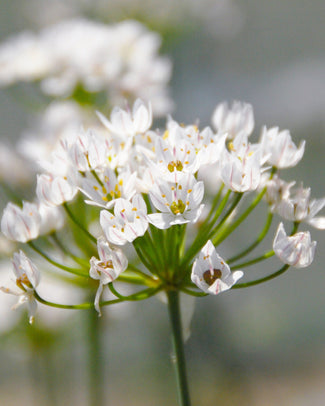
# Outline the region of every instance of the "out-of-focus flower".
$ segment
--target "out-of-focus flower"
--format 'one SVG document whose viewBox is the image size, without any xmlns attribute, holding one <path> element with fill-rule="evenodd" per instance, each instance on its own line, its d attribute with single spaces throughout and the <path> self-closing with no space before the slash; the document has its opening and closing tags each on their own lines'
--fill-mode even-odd
<svg viewBox="0 0 325 406">
<path fill-rule="evenodd" d="M 26 242 L 33 239 L 37 238 L 39 235 L 41 223 L 41 217 L 39 213 L 38 208 L 36 204 L 27 202 L 23 202 L 23 207 L 21 208 L 14 204 L 9 202 L 4 210 L 3 215 L 1 221 L 1 230 L 5 236 L 11 240 L 22 242 Z"/>
<path fill-rule="evenodd" d="M 16 285 L 20 288 L 21 292 L 17 292 L 5 287 L 0 287 L 3 292 L 15 295 L 19 297 L 17 304 L 12 308 L 15 309 L 22 305 L 22 304 L 27 303 L 29 315 L 29 322 L 32 323 L 34 319 L 36 313 L 37 307 L 37 303 L 34 296 L 34 291 L 38 285 L 40 280 L 40 274 L 37 268 L 33 262 L 20 250 L 19 253 L 14 253 L 13 260 L 13 269 L 16 279 Z"/>
<path fill-rule="evenodd" d="M 116 248 L 112 248 L 106 240 L 101 236 L 97 241 L 98 252 L 100 260 L 94 257 L 90 258 L 90 263 L 91 267 L 89 273 L 92 278 L 99 280 L 99 286 L 96 294 L 95 301 L 95 307 L 99 314 L 101 314 L 99 305 L 99 301 L 103 290 L 103 286 L 113 281 L 126 269 L 128 265 L 128 261 L 126 257 L 120 249 Z"/>
<path fill-rule="evenodd" d="M 193 264 L 191 276 L 192 282 L 202 290 L 207 293 L 216 295 L 224 291 L 228 290 L 243 276 L 243 272 L 238 270 L 233 272 L 231 272 L 227 263 L 219 256 L 210 239 L 202 249 L 198 257 Z"/>
<path fill-rule="evenodd" d="M 278 258 L 283 262 L 292 266 L 299 268 L 307 267 L 311 264 L 314 258 L 315 251 L 316 245 L 316 241 L 311 241 L 311 237 L 309 232 L 299 232 L 291 236 L 287 236 L 284 228 L 283 223 L 280 223 L 277 230 L 273 243 L 273 249 Z"/>
<path fill-rule="evenodd" d="M 77 185 L 70 181 L 64 177 L 55 176 L 45 174 L 37 175 L 37 184 L 36 193 L 39 200 L 45 204 L 49 206 L 56 206 L 60 205 L 65 202 L 70 201 L 73 199 L 77 192 Z"/>
<path fill-rule="evenodd" d="M 230 108 L 227 103 L 222 103 L 217 106 L 213 114 L 212 119 L 212 124 L 220 134 L 227 133 L 227 139 L 234 139 L 238 134 L 244 133 L 247 137 L 253 132 L 254 126 L 254 120 L 253 109 L 251 105 L 247 103 L 243 103 L 238 101 L 234 101 Z"/>
<path fill-rule="evenodd" d="M 98 113 L 100 119 L 106 128 L 113 133 L 121 137 L 129 136 L 132 137 L 137 134 L 141 134 L 146 132 L 150 127 L 152 123 L 152 111 L 150 102 L 148 108 L 139 98 L 134 103 L 132 111 L 130 109 L 126 110 L 116 107 L 113 109 L 110 117 L 110 121 L 105 118 L 101 113 Z"/>
<path fill-rule="evenodd" d="M 279 127 L 274 127 L 268 130 L 265 126 L 262 131 L 261 139 L 260 141 L 263 153 L 263 154 L 267 156 L 267 162 L 279 169 L 284 168 L 292 167 L 296 165 L 301 159 L 303 157 L 305 145 L 305 141 L 301 142 L 298 148 L 296 146 L 293 142 L 291 138 L 290 132 L 287 130 L 279 131 Z"/>
<path fill-rule="evenodd" d="M 25 184 L 29 182 L 31 176 L 31 172 L 29 170 L 26 166 L 24 159 L 16 153 L 14 149 L 5 144 L 0 141 L 0 182 L 4 182 L 6 184 L 14 186 L 20 186 Z"/>
<path fill-rule="evenodd" d="M 64 21 L 44 29 L 38 35 L 26 32 L 8 40 L 0 46 L 0 85 L 7 86 L 18 81 L 33 81 L 40 80 L 41 88 L 45 93 L 55 97 L 62 96 L 73 96 L 78 99 L 78 91 L 92 93 L 104 92 L 111 104 L 119 103 L 125 98 L 133 100 L 139 97 L 147 101 L 151 100 L 154 113 L 159 115 L 164 114 L 171 108 L 172 104 L 168 95 L 167 85 L 171 74 L 171 62 L 166 58 L 159 56 L 158 51 L 160 44 L 160 39 L 159 35 L 146 29 L 143 25 L 135 21 L 125 21 L 112 25 L 107 25 L 82 19 Z"/>
</svg>

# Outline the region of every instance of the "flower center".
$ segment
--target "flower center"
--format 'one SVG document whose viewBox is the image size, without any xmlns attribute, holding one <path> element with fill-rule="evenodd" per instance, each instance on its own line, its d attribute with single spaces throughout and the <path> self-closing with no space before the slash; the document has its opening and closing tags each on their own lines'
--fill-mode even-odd
<svg viewBox="0 0 325 406">
<path fill-rule="evenodd" d="M 185 210 L 186 206 L 181 199 L 176 202 L 175 200 L 170 206 L 170 208 L 173 214 L 182 214 Z"/>
<path fill-rule="evenodd" d="M 206 283 L 210 286 L 218 279 L 220 279 L 222 275 L 222 273 L 220 269 L 213 269 L 212 271 L 210 270 L 205 271 L 203 274 L 203 278 Z"/>
<path fill-rule="evenodd" d="M 173 161 L 169 162 L 168 166 L 167 166 L 169 171 L 172 172 L 174 172 L 175 167 L 177 171 L 182 171 L 183 169 L 183 165 L 181 161 L 179 160 L 175 161 L 177 162 Z"/>
<path fill-rule="evenodd" d="M 102 261 L 98 263 L 98 267 L 99 266 L 104 269 L 113 269 L 113 264 L 111 260 L 107 260 L 109 261 Z"/>
</svg>

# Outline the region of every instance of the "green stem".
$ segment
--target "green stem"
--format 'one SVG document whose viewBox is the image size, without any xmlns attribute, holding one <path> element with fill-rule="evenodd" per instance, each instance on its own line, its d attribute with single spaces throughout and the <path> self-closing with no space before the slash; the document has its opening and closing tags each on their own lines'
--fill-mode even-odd
<svg viewBox="0 0 325 406">
<path fill-rule="evenodd" d="M 103 406 L 107 403 L 104 397 L 104 363 L 107 362 L 104 356 L 101 337 L 103 318 L 99 317 L 97 312 L 93 309 L 88 309 L 86 316 L 86 341 L 88 361 L 88 387 L 89 405 Z"/>
<path fill-rule="evenodd" d="M 73 274 L 84 277 L 88 277 L 88 273 L 85 273 L 82 269 L 72 268 L 59 263 L 51 258 L 33 243 L 34 242 L 29 241 L 28 244 L 31 248 L 45 259 L 51 264 L 61 269 Z"/>
<path fill-rule="evenodd" d="M 175 290 L 167 290 L 169 316 L 171 325 L 173 344 L 175 356 L 175 362 L 177 382 L 179 402 L 179 406 L 190 406 L 190 399 L 188 386 L 186 372 L 186 367 L 184 349 L 184 344 L 182 334 L 181 316 L 180 312 L 179 291 Z"/>
<path fill-rule="evenodd" d="M 92 241 L 96 244 L 97 244 L 97 239 L 81 224 L 74 215 L 68 206 L 67 203 L 64 203 L 63 206 L 68 215 L 71 219 L 88 237 Z"/>
<path fill-rule="evenodd" d="M 274 251 L 272 250 L 270 251 L 269 251 L 260 256 L 253 259 L 240 264 L 236 265 L 232 268 L 233 270 L 238 269 L 249 266 L 264 260 L 269 258 L 273 256 L 274 255 Z"/>
<path fill-rule="evenodd" d="M 256 197 L 251 204 L 242 214 L 238 219 L 229 225 L 229 227 L 226 227 L 221 234 L 215 236 L 215 237 L 212 241 L 215 246 L 219 245 L 223 240 L 227 238 L 227 236 L 233 232 L 248 216 L 255 208 L 259 203 L 262 199 L 266 191 L 266 186 Z"/>
<path fill-rule="evenodd" d="M 89 261 L 86 260 L 78 257 L 71 252 L 63 245 L 56 232 L 55 232 L 50 235 L 50 236 L 59 249 L 66 255 L 72 259 L 77 263 L 88 270 L 89 268 Z"/>
<path fill-rule="evenodd" d="M 291 266 L 286 264 L 276 272 L 273 273 L 265 277 L 249 282 L 244 283 L 236 284 L 232 286 L 232 289 L 237 289 L 244 288 L 260 284 L 275 278 L 279 276 L 285 272 L 285 271 Z"/>
<path fill-rule="evenodd" d="M 255 241 L 243 251 L 227 260 L 227 263 L 230 264 L 240 259 L 248 254 L 258 246 L 260 242 L 264 239 L 270 228 L 272 221 L 273 217 L 273 213 L 269 212 L 265 225 L 263 229 Z"/>
</svg>

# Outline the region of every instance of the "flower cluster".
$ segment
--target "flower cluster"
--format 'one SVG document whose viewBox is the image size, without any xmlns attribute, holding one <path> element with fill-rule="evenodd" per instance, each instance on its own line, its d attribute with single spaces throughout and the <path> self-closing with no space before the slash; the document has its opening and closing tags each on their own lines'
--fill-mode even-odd
<svg viewBox="0 0 325 406">
<path fill-rule="evenodd" d="M 309 232 L 296 231 L 302 221 L 323 230 L 325 218 L 316 215 L 325 206 L 325 199 L 310 199 L 310 190 L 301 187 L 291 194 L 292 183 L 287 183 L 279 177 L 278 170 L 294 166 L 301 160 L 306 145 L 303 141 L 298 148 L 293 142 L 289 131 L 276 128 L 262 129 L 259 142 L 254 143 L 249 140 L 254 128 L 253 108 L 248 104 L 237 102 L 230 106 L 224 103 L 216 107 L 212 120 L 212 127 L 200 129 L 195 125 L 183 125 L 168 117 L 164 131 L 152 130 L 152 106 L 137 98 L 132 108 L 114 107 L 109 118 L 98 112 L 102 127 L 99 132 L 95 129 L 81 130 L 68 138 L 63 138 L 51 155 L 50 159 L 43 162 L 44 172 L 37 176 L 37 203 L 24 202 L 22 209 L 11 203 L 5 208 L 1 222 L 2 232 L 10 239 L 21 242 L 29 242 L 30 246 L 58 267 L 78 276 L 100 281 L 93 304 L 99 313 L 102 306 L 128 300 L 142 300 L 160 291 L 178 290 L 196 296 L 219 293 L 230 289 L 255 285 L 279 275 L 291 266 L 301 268 L 310 265 L 314 257 L 316 242 L 312 241 Z M 264 200 L 267 206 L 267 222 L 260 235 L 244 250 L 225 261 L 216 249 L 251 213 L 258 204 Z M 66 256 L 70 253 L 78 268 L 55 262 L 32 241 L 63 226 L 57 212 L 62 205 L 69 218 L 69 227 L 78 229 L 77 238 L 63 236 Z M 287 236 L 283 223 L 279 225 L 270 251 L 242 263 L 238 262 L 253 251 L 269 231 L 274 214 L 278 214 L 285 220 L 293 222 L 293 231 Z M 269 258 L 275 255 L 283 262 L 280 270 L 256 280 L 238 284 L 238 280 L 243 277 L 243 268 Z M 137 291 L 127 297 L 116 291 L 115 282 L 125 282 L 145 286 L 144 290 Z M 101 301 L 103 289 L 107 285 L 116 298 L 108 301 Z M 33 293 L 37 286 L 30 278 L 31 286 L 23 284 L 24 297 Z M 219 191 L 209 201 L 211 178 Z M 39 207 L 47 207 L 53 221 L 46 218 Z M 84 253 L 81 258 L 71 254 L 77 246 Z M 37 300 L 47 301 L 36 295 Z M 75 309 L 80 305 L 69 305 Z"/>
<path fill-rule="evenodd" d="M 44 29 L 37 34 L 30 32 L 24 32 L 9 39 L 0 46 L 0 86 L 7 86 L 19 81 L 30 82 L 40 81 L 41 91 L 53 97 L 72 95 L 76 98 L 84 100 L 88 93 L 104 92 L 111 103 L 119 103 L 126 98 L 133 100 L 139 97 L 145 100 L 150 100 L 156 114 L 164 114 L 171 109 L 171 102 L 168 95 L 167 86 L 171 73 L 171 64 L 169 59 L 157 55 L 161 40 L 158 34 L 147 30 L 144 26 L 137 22 L 131 20 L 112 25 L 107 25 L 82 19 L 64 21 Z"/>
</svg>

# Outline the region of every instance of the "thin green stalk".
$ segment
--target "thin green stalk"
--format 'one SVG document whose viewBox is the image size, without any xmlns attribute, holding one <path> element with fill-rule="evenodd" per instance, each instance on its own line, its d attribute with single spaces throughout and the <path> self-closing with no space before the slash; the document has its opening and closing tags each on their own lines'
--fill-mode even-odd
<svg viewBox="0 0 325 406">
<path fill-rule="evenodd" d="M 88 238 L 96 244 L 97 244 L 97 239 L 81 224 L 77 219 L 68 206 L 67 203 L 63 203 L 63 206 L 68 215 L 73 222 L 86 234 Z"/>
<path fill-rule="evenodd" d="M 212 239 L 214 235 L 216 235 L 220 229 L 226 222 L 232 214 L 236 208 L 240 201 L 243 196 L 243 193 L 236 193 L 234 200 L 227 211 L 223 217 L 217 225 L 210 233 L 208 239 Z"/>
<path fill-rule="evenodd" d="M 277 271 L 267 276 L 250 282 L 242 283 L 237 284 L 233 285 L 231 289 L 237 289 L 244 288 L 260 284 L 273 279 L 279 276 L 285 272 L 285 271 L 291 266 L 286 264 Z"/>
<path fill-rule="evenodd" d="M 191 260 L 195 256 L 197 252 L 204 244 L 207 240 L 207 235 L 210 231 L 214 224 L 217 219 L 221 214 L 228 201 L 229 197 L 231 193 L 231 190 L 228 190 L 221 202 L 212 220 L 209 224 L 205 223 L 201 226 L 197 235 L 191 245 L 187 250 L 185 255 L 181 263 L 181 268 L 184 268 Z"/>
<path fill-rule="evenodd" d="M 88 277 L 88 273 L 87 273 L 81 269 L 69 267 L 59 263 L 51 258 L 39 248 L 31 241 L 29 241 L 28 244 L 31 248 L 45 259 L 51 264 L 61 269 L 73 274 L 84 277 Z"/>
<path fill-rule="evenodd" d="M 176 376 L 177 382 L 178 392 L 179 406 L 190 406 L 191 403 L 190 400 L 189 390 L 187 381 L 186 366 L 184 348 L 184 343 L 182 335 L 182 330 L 180 308 L 179 295 L 179 291 L 175 289 L 167 291 L 168 304 L 169 316 L 171 325 L 172 337 L 175 359 Z"/>
<path fill-rule="evenodd" d="M 253 259 L 237 265 L 233 266 L 232 270 L 239 269 L 240 269 L 257 263 L 267 259 L 273 256 L 275 251 L 271 250 L 262 255 Z"/>
<path fill-rule="evenodd" d="M 66 255 L 72 259 L 77 263 L 83 267 L 87 269 L 89 269 L 89 261 L 86 260 L 82 258 L 80 258 L 75 255 L 63 245 L 56 232 L 55 232 L 50 235 L 50 236 L 59 249 Z"/>
<path fill-rule="evenodd" d="M 242 223 L 261 201 L 266 191 L 266 186 L 256 197 L 251 204 L 242 214 L 239 218 L 223 230 L 223 232 L 218 235 L 216 235 L 214 239 L 212 241 L 215 246 L 219 245 L 223 240 L 227 238 L 229 234 L 230 234 Z"/>
<path fill-rule="evenodd" d="M 273 218 L 273 213 L 269 212 L 265 225 L 263 229 L 255 241 L 251 244 L 244 250 L 243 251 L 227 260 L 227 263 L 230 264 L 240 259 L 248 254 L 256 248 L 265 237 L 267 234 L 270 228 Z"/>
</svg>

